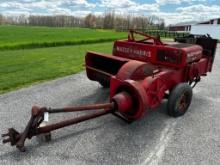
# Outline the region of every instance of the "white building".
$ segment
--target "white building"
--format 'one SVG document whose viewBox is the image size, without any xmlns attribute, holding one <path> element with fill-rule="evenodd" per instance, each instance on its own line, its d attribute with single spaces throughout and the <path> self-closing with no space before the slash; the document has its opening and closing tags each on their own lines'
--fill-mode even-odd
<svg viewBox="0 0 220 165">
<path fill-rule="evenodd" d="M 216 18 L 218 19 L 213 19 L 208 21 L 199 23 L 191 26 L 191 29 L 190 34 L 200 35 L 204 35 L 208 34 L 213 38 L 220 40 L 220 18 Z"/>
<path fill-rule="evenodd" d="M 220 18 L 215 18 L 217 19 L 212 19 L 207 21 L 198 23 L 194 22 L 189 22 L 181 23 L 169 26 L 169 31 L 184 32 L 190 33 L 191 34 L 200 35 L 204 35 L 208 34 L 213 38 L 220 40 Z"/>
</svg>

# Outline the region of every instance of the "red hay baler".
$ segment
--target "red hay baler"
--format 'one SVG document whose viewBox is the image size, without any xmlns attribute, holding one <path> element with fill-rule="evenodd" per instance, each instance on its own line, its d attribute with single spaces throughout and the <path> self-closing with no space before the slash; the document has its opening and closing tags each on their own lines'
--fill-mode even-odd
<svg viewBox="0 0 220 165">
<path fill-rule="evenodd" d="M 10 142 L 12 146 L 15 145 L 21 151 L 25 151 L 24 145 L 26 138 L 30 139 L 34 136 L 44 134 L 46 139 L 50 141 L 50 132 L 57 129 L 87 120 L 108 114 L 112 114 L 120 118 L 129 123 L 142 118 L 146 111 L 156 108 L 161 103 L 163 99 L 168 98 L 167 111 L 169 115 L 175 117 L 182 116 L 187 110 L 191 102 L 192 96 L 192 89 L 200 80 L 202 76 L 206 76 L 207 72 L 211 72 L 217 44 L 217 40 L 205 36 L 190 41 L 193 43 L 174 43 L 166 44 L 162 42 L 159 37 L 152 37 L 140 32 L 130 30 L 127 40 L 121 40 L 115 41 L 112 55 L 108 55 L 94 52 L 88 52 L 85 57 L 86 65 L 86 71 L 87 75 L 90 80 L 97 81 L 104 87 L 110 87 L 110 103 L 81 106 L 72 106 L 58 109 L 54 109 L 43 107 L 41 108 L 36 106 L 32 107 L 32 112 L 31 117 L 24 131 L 20 133 L 11 127 L 6 134 L 1 135 L 8 138 L 3 140 L 3 143 Z M 94 113 L 48 125 L 41 124 L 46 120 L 48 113 L 58 113 L 82 111 L 87 111 L 97 110 Z"/>
</svg>

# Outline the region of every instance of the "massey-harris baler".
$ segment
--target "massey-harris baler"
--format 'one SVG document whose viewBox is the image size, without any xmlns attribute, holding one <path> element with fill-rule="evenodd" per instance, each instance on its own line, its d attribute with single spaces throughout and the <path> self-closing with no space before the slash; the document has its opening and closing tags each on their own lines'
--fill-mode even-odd
<svg viewBox="0 0 220 165">
<path fill-rule="evenodd" d="M 138 32 L 130 31 L 127 40 L 123 40 L 115 41 L 112 55 L 101 54 L 94 52 L 88 52 L 86 55 L 86 69 L 87 75 L 90 80 L 98 81 L 104 87 L 110 87 L 110 96 L 109 103 L 80 106 L 73 106 L 56 109 L 36 106 L 32 107 L 31 117 L 23 132 L 20 133 L 11 127 L 6 134 L 1 135 L 5 138 L 2 143 L 10 142 L 12 146 L 15 145 L 21 151 L 25 151 L 24 145 L 26 138 L 30 139 L 34 136 L 42 134 L 45 135 L 46 139 L 50 141 L 50 132 L 57 129 L 108 114 L 112 114 L 128 122 L 131 122 L 142 118 L 146 111 L 156 108 L 161 103 L 164 98 L 168 98 L 167 107 L 167 111 L 169 115 L 175 117 L 182 116 L 187 110 L 191 102 L 192 96 L 192 89 L 200 80 L 201 76 L 206 76 L 207 72 L 211 72 L 214 59 L 217 40 L 205 37 L 197 38 L 193 41 L 193 44 L 183 43 L 178 43 L 166 44 L 160 41 L 159 37 L 154 37 Z M 89 114 L 56 123 L 45 125 L 43 121 L 46 120 L 49 113 L 64 113 L 80 111 L 95 111 Z M 137 35 L 142 36 L 142 39 L 136 39 Z"/>
</svg>

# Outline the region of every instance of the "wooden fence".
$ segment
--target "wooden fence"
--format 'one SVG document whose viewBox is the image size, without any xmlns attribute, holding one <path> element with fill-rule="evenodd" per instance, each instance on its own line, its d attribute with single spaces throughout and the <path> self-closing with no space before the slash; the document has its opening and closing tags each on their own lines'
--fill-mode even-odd
<svg viewBox="0 0 220 165">
<path fill-rule="evenodd" d="M 140 31 L 152 36 L 157 36 L 159 35 L 160 37 L 169 38 L 183 37 L 189 35 L 189 33 L 185 32 L 178 32 L 163 30 L 149 30 L 143 29 L 145 30 L 141 29 L 134 29 L 132 30 L 139 31 Z M 125 30 L 119 29 L 116 30 L 118 31 L 122 31 L 124 32 L 129 30 L 123 29 Z"/>
<path fill-rule="evenodd" d="M 153 36 L 158 36 L 159 35 L 161 37 L 170 38 L 183 37 L 189 35 L 189 33 L 183 32 L 179 32 L 165 31 L 145 31 L 145 33 Z"/>
</svg>

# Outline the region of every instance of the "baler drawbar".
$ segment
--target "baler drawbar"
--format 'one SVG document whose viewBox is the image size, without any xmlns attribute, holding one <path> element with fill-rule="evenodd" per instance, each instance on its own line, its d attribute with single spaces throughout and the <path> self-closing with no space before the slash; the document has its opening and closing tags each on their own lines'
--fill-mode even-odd
<svg viewBox="0 0 220 165">
<path fill-rule="evenodd" d="M 87 76 L 90 80 L 97 81 L 104 87 L 110 87 L 110 96 L 109 103 L 80 106 L 72 106 L 56 109 L 34 106 L 32 107 L 31 116 L 28 123 L 23 132 L 20 133 L 13 128 L 8 129 L 8 133 L 2 135 L 4 138 L 3 143 L 9 143 L 14 146 L 24 153 L 25 149 L 24 145 L 26 138 L 30 139 L 35 136 L 42 134 L 49 140 L 51 131 L 75 124 L 91 119 L 110 114 L 112 114 L 129 123 L 142 118 L 146 112 L 159 106 L 163 99 L 168 99 L 167 104 L 167 112 L 170 116 L 177 117 L 184 115 L 190 105 L 192 97 L 192 88 L 200 81 L 202 76 L 206 76 L 207 72 L 211 72 L 215 56 L 215 52 L 217 44 L 217 40 L 207 37 L 196 38 L 188 43 L 163 43 L 159 37 L 149 36 L 143 33 L 131 30 L 128 35 L 128 39 L 115 41 L 112 55 L 108 55 L 94 52 L 88 52 L 85 57 L 86 69 Z M 44 124 L 48 119 L 48 114 L 57 113 L 79 112 L 80 111 L 94 111 L 93 113 L 51 124 Z M 137 35 L 139 35 L 139 39 L 135 39 Z"/>
<path fill-rule="evenodd" d="M 108 114 L 114 111 L 114 103 L 108 103 L 106 104 L 98 104 L 92 105 L 80 106 L 68 107 L 60 109 L 54 109 L 42 107 L 42 108 L 35 106 L 32 107 L 31 116 L 27 125 L 22 133 L 20 133 L 13 128 L 8 129 L 8 133 L 7 134 L 3 134 L 2 137 L 8 137 L 2 141 L 4 142 L 2 143 L 6 143 L 10 142 L 12 146 L 16 145 L 16 146 L 20 151 L 24 152 L 25 150 L 24 145 L 26 138 L 30 139 L 34 136 L 41 134 L 45 134 L 47 136 L 51 134 L 47 134 L 54 130 L 81 122 L 101 116 Z M 93 110 L 96 109 L 104 109 L 94 113 L 92 114 L 86 115 L 79 117 L 71 119 L 48 125 L 41 127 L 40 125 L 44 120 L 44 114 L 47 113 L 64 113 L 82 111 L 89 110 Z"/>
</svg>

